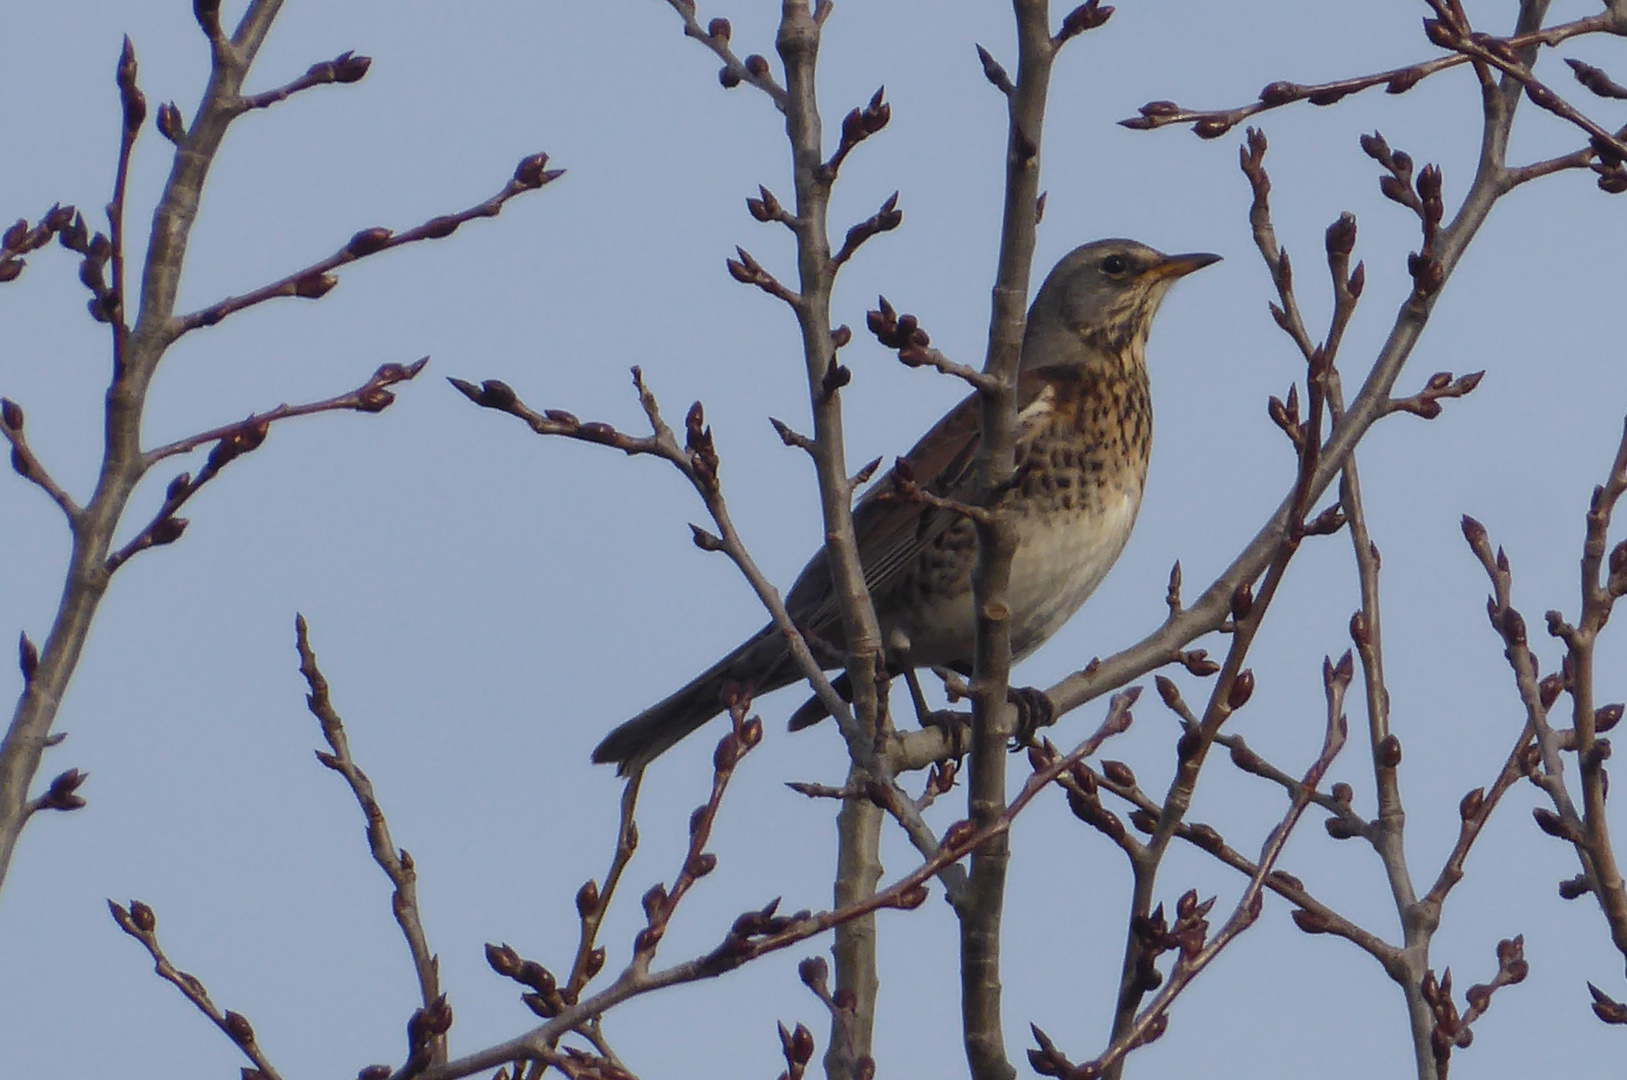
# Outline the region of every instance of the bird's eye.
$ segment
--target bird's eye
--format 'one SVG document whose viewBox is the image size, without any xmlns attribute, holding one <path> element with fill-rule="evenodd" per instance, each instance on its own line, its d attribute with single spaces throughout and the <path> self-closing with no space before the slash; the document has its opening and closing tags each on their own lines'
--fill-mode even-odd
<svg viewBox="0 0 1627 1080">
<path fill-rule="evenodd" d="M 1128 262 L 1124 256 L 1117 254 L 1113 254 L 1105 257 L 1101 263 L 1101 270 L 1108 275 L 1115 276 L 1122 274 L 1128 269 Z"/>
</svg>

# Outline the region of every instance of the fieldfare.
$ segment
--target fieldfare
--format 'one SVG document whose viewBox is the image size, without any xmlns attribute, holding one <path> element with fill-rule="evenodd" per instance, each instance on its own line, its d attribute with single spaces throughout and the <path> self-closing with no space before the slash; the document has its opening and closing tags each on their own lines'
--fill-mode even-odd
<svg viewBox="0 0 1627 1080">
<path fill-rule="evenodd" d="M 1014 660 L 1033 652 L 1074 614 L 1103 579 L 1129 538 L 1141 500 L 1151 447 L 1152 409 L 1144 354 L 1151 321 L 1173 281 L 1220 259 L 1208 253 L 1168 256 L 1134 241 L 1109 238 L 1073 249 L 1048 275 L 1028 313 L 1018 378 L 1017 481 L 1001 500 L 1016 517 L 1018 540 L 1010 576 L 1011 644 Z M 977 551 L 973 526 L 962 514 L 883 495 L 897 483 L 890 471 L 854 507 L 854 523 L 862 565 L 878 618 L 889 674 L 939 665 L 970 675 L 975 629 L 971 577 Z M 622 775 L 642 767 L 723 710 L 722 689 L 732 681 L 763 695 L 803 678 L 780 633 L 771 624 L 675 693 L 614 729 L 593 751 L 594 762 L 617 764 Z M 980 428 L 980 406 L 974 393 L 949 412 L 904 456 L 919 486 L 953 501 L 971 498 Z M 785 601 L 794 623 L 840 652 L 845 638 L 823 547 L 802 570 Z M 803 727 L 827 714 L 815 699 L 797 711 L 790 726 Z"/>
</svg>

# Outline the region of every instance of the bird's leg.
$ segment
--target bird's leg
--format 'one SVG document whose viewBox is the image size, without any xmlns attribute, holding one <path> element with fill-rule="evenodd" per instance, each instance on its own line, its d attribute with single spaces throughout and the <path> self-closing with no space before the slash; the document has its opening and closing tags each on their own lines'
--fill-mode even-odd
<svg viewBox="0 0 1627 1080">
<path fill-rule="evenodd" d="M 951 756 L 957 759 L 964 757 L 970 747 L 970 714 L 952 709 L 933 710 L 929 707 L 914 668 L 905 666 L 903 673 L 906 679 L 921 728 L 936 728 L 942 730 L 951 748 Z"/>
<path fill-rule="evenodd" d="M 904 673 L 919 723 L 924 727 L 929 726 L 931 713 L 918 678 L 913 668 L 906 668 Z"/>
</svg>

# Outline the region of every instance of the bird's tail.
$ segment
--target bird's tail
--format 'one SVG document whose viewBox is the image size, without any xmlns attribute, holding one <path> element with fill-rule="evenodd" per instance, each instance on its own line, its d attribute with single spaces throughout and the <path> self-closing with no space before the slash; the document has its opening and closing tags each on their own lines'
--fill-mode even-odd
<svg viewBox="0 0 1627 1080">
<path fill-rule="evenodd" d="M 593 762 L 617 764 L 619 775 L 631 775 L 724 710 L 722 695 L 727 684 L 733 682 L 762 695 L 790 684 L 799 676 L 781 635 L 771 626 L 759 632 L 678 691 L 612 730 L 592 752 Z"/>
</svg>

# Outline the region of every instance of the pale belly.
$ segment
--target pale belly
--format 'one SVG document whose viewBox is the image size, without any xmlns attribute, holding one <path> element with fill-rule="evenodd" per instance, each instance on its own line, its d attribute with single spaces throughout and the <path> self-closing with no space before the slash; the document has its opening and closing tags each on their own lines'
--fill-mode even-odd
<svg viewBox="0 0 1627 1080">
<path fill-rule="evenodd" d="M 1114 491 L 1089 509 L 1053 517 L 1023 516 L 1018 523 L 1018 545 L 1012 566 L 1009 593 L 1013 655 L 1018 660 L 1035 650 L 1077 612 L 1110 570 L 1129 538 L 1139 507 L 1140 491 Z M 970 664 L 976 627 L 970 590 L 917 605 L 895 624 L 882 626 L 889 651 L 906 654 L 913 666 Z"/>
</svg>

